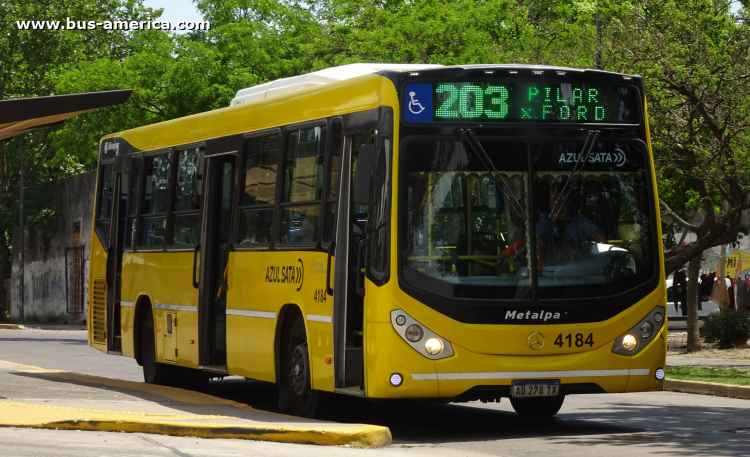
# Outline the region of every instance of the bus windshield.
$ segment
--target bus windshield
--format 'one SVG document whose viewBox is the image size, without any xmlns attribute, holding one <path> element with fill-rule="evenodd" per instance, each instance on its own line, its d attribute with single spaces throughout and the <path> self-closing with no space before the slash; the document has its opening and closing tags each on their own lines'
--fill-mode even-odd
<svg viewBox="0 0 750 457">
<path fill-rule="evenodd" d="M 539 142 L 527 141 L 502 141 L 478 138 L 486 154 L 478 154 L 466 137 L 447 140 L 408 142 L 402 152 L 406 169 L 402 200 L 405 204 L 401 262 L 402 276 L 406 283 L 428 292 L 459 298 L 526 300 L 532 299 L 532 269 L 536 270 L 538 300 L 612 296 L 629 290 L 651 279 L 655 272 L 653 205 L 646 145 L 640 141 L 569 140 Z M 491 160 L 497 172 L 487 169 L 483 156 Z M 533 238 L 537 252 L 531 253 Z"/>
</svg>

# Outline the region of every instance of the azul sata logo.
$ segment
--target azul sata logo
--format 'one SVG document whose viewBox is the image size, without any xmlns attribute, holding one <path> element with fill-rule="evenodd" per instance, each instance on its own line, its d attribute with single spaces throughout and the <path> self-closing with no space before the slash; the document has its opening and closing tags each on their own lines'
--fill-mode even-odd
<svg viewBox="0 0 750 457">
<path fill-rule="evenodd" d="M 620 149 L 616 149 L 612 152 L 593 152 L 588 155 L 588 162 L 593 163 L 611 163 L 618 167 L 622 167 L 627 161 L 626 153 Z M 558 162 L 571 163 L 578 163 L 581 159 L 581 153 L 561 153 Z"/>
</svg>

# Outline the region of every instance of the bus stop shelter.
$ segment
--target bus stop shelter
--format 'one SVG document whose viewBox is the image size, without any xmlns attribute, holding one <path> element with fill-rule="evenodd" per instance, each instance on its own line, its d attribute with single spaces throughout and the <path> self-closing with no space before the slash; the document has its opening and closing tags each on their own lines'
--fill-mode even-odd
<svg viewBox="0 0 750 457">
<path fill-rule="evenodd" d="M 75 116 L 100 108 L 125 103 L 133 92 L 131 89 L 85 93 L 41 97 L 4 100 L 0 101 L 0 141 L 6 141 L 12 138 L 40 127 L 56 124 Z M 24 145 L 22 141 L 19 151 L 19 174 L 20 200 L 19 204 L 21 241 L 18 255 L 21 278 L 20 283 L 20 290 L 19 317 L 23 324 L 24 271 L 23 266 L 23 252 L 24 216 L 23 212 L 24 194 L 23 159 Z"/>
</svg>

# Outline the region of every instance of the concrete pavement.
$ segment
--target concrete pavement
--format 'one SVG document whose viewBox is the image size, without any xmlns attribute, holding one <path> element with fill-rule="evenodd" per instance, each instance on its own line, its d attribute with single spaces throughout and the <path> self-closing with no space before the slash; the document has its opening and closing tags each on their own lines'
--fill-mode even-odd
<svg viewBox="0 0 750 457">
<path fill-rule="evenodd" d="M 707 382 L 667 379 L 665 383 L 664 389 L 668 391 L 729 397 L 733 398 L 750 399 L 750 386 L 742 386 Z M 692 366 L 703 367 L 736 368 L 750 370 L 750 360 L 741 360 L 710 358 L 706 358 L 682 355 L 667 355 L 667 366 Z"/>
<path fill-rule="evenodd" d="M 233 438 L 295 443 L 330 445 L 344 445 L 352 443 L 373 447 L 391 444 L 391 432 L 385 427 L 362 424 L 342 424 L 300 418 L 256 410 L 246 405 L 197 392 L 136 382 L 97 377 L 4 361 L 0 361 L 0 426 L 40 428 L 66 430 L 93 430 L 154 433 L 168 435 L 210 438 Z"/>
</svg>

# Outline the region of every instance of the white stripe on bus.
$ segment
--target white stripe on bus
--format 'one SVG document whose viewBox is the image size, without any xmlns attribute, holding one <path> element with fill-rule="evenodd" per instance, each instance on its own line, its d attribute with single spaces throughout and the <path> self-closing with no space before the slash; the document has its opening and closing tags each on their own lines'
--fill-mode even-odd
<svg viewBox="0 0 750 457">
<path fill-rule="evenodd" d="M 589 370 L 567 371 L 549 371 L 527 372 L 489 372 L 467 373 L 415 373 L 411 374 L 413 380 L 475 380 L 498 379 L 519 379 L 542 378 L 565 378 L 588 377 L 627 376 L 638 376 L 649 375 L 650 369 L 624 369 L 622 370 Z"/>
<path fill-rule="evenodd" d="M 276 318 L 276 312 L 255 311 L 247 310 L 231 309 L 227 309 L 225 314 L 230 315 L 248 317 L 252 317 L 272 319 Z"/>
<path fill-rule="evenodd" d="M 176 311 L 197 312 L 197 307 L 195 306 L 180 305 L 166 304 L 156 303 L 154 306 L 155 309 L 160 309 L 165 310 Z"/>
<path fill-rule="evenodd" d="M 323 322 L 328 323 L 332 323 L 332 317 L 333 316 L 308 314 L 307 317 L 308 321 Z"/>
</svg>

